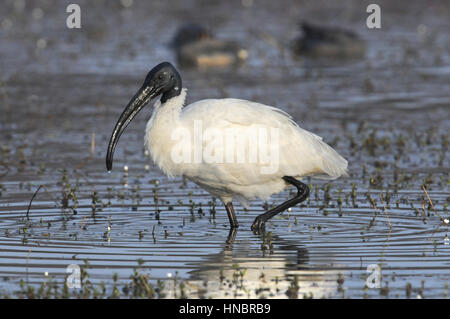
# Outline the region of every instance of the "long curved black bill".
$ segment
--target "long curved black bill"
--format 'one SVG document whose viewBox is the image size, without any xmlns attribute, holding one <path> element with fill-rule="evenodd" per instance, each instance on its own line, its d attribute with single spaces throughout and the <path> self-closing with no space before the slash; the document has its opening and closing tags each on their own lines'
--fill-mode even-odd
<svg viewBox="0 0 450 319">
<path fill-rule="evenodd" d="M 128 104 L 123 112 L 120 117 L 114 129 L 111 137 L 109 143 L 106 158 L 106 166 L 108 171 L 111 171 L 112 167 L 113 159 L 114 152 L 117 145 L 120 137 L 123 132 L 129 124 L 139 112 L 151 99 L 157 95 L 157 91 L 154 87 L 143 86 L 134 96 Z"/>
</svg>

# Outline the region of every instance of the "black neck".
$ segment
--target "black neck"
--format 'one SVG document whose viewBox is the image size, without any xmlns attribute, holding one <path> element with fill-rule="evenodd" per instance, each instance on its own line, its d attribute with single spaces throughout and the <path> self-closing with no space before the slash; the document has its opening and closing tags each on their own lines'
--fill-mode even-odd
<svg viewBox="0 0 450 319">
<path fill-rule="evenodd" d="M 166 92 L 162 95 L 160 101 L 162 102 L 160 103 L 164 103 L 168 100 L 179 95 L 180 95 L 181 91 L 181 87 L 178 87 L 178 89 L 174 88 Z"/>
<path fill-rule="evenodd" d="M 165 103 L 168 100 L 181 94 L 182 86 L 182 81 L 180 75 L 176 72 L 174 81 L 174 85 L 170 89 L 163 93 L 161 99 L 160 98 L 161 103 Z"/>
</svg>

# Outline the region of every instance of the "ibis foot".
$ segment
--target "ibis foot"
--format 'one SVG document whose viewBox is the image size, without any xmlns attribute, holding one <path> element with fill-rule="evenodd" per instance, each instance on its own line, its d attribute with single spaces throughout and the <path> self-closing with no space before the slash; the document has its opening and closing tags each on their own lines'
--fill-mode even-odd
<svg viewBox="0 0 450 319">
<path fill-rule="evenodd" d="M 263 214 L 258 216 L 257 216 L 254 221 L 251 227 L 251 230 L 256 233 L 259 233 L 265 229 L 265 225 L 266 219 L 264 219 Z"/>
<path fill-rule="evenodd" d="M 288 183 L 295 186 L 297 189 L 297 194 L 294 198 L 290 199 L 276 207 L 256 217 L 251 227 L 251 230 L 259 233 L 260 231 L 265 229 L 265 224 L 269 219 L 287 209 L 303 201 L 308 197 L 309 193 L 309 189 L 307 185 L 301 182 L 290 176 L 284 176 L 283 180 Z"/>
</svg>

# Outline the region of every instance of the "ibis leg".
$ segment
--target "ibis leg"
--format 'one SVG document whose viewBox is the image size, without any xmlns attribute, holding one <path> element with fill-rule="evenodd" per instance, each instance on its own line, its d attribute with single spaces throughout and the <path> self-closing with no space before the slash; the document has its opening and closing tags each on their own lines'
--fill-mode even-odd
<svg viewBox="0 0 450 319">
<path fill-rule="evenodd" d="M 231 229 L 232 228 L 238 228 L 238 222 L 236 217 L 234 208 L 232 204 L 232 202 L 229 202 L 225 205 L 229 220 Z"/>
<path fill-rule="evenodd" d="M 234 228 L 230 228 L 228 237 L 226 241 L 225 248 L 225 250 L 232 251 L 232 249 L 236 236 L 237 232 L 237 228 L 235 226 Z"/>
<path fill-rule="evenodd" d="M 297 194 L 294 198 L 290 199 L 276 207 L 270 210 L 263 214 L 257 216 L 251 227 L 252 231 L 258 231 L 264 229 L 266 221 L 285 210 L 303 201 L 308 197 L 309 193 L 309 189 L 307 185 L 301 182 L 290 176 L 284 176 L 283 179 L 288 183 L 294 185 L 297 189 Z"/>
</svg>

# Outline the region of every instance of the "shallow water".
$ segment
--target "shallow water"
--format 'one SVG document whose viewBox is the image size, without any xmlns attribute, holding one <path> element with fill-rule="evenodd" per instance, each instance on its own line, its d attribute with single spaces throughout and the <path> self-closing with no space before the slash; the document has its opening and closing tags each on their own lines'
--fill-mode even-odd
<svg viewBox="0 0 450 319">
<path fill-rule="evenodd" d="M 382 1 L 384 28 L 375 31 L 365 28 L 365 8 L 358 0 L 325 11 L 322 2 L 292 2 L 289 10 L 278 9 L 269 1 L 243 9 L 240 3 L 192 1 L 170 6 L 163 1 L 135 2 L 132 8 L 79 1 L 83 11 L 82 30 L 65 29 L 65 2 L 35 1 L 21 9 L 19 1 L 6 1 L 2 21 L 0 108 L 1 155 L 0 160 L 0 294 L 16 296 L 21 280 L 36 287 L 52 278 L 62 285 L 68 265 L 76 264 L 87 270 L 91 283 L 104 283 L 109 291 L 114 284 L 112 275 L 117 272 L 119 284 L 126 284 L 141 259 L 140 271 L 149 274 L 150 282 L 164 281 L 166 297 L 179 297 L 182 292 L 190 297 L 289 297 L 295 297 L 447 298 L 450 262 L 448 225 L 439 218 L 449 218 L 449 166 L 450 38 L 448 34 L 449 9 L 445 2 L 427 3 L 415 0 L 405 9 Z M 309 200 L 273 219 L 267 226 L 265 236 L 253 234 L 249 229 L 254 217 L 263 212 L 264 202 L 253 202 L 249 212 L 236 205 L 240 227 L 236 234 L 229 234 L 225 208 L 196 186 L 179 178 L 169 180 L 146 158 L 143 147 L 143 133 L 149 110 L 141 112 L 119 142 L 112 174 L 105 171 L 104 158 L 110 133 L 123 108 L 139 86 L 149 68 L 163 60 L 175 59 L 167 45 L 175 28 L 184 19 L 198 20 L 210 25 L 218 37 L 240 40 L 250 53 L 247 63 L 238 69 L 208 71 L 181 69 L 184 85 L 189 88 L 187 102 L 216 97 L 240 97 L 279 107 L 290 113 L 301 126 L 321 136 L 349 161 L 350 178 L 335 181 L 329 186 L 315 180 L 306 180 L 312 186 Z M 306 17 L 353 28 L 369 43 L 366 59 L 353 61 L 316 61 L 292 57 L 288 42 L 298 35 L 296 23 Z M 373 264 L 381 266 L 381 288 L 367 288 L 368 267 Z M 269 207 L 285 200 L 291 195 L 288 191 L 272 196 Z M 421 187 L 425 182 L 434 210 Z M 45 39 L 45 48 L 36 47 L 39 40 Z M 193 4 L 202 5 L 203 11 L 195 10 Z M 43 17 L 34 11 L 40 7 Z M 269 21 L 262 28 L 259 21 Z"/>
</svg>

